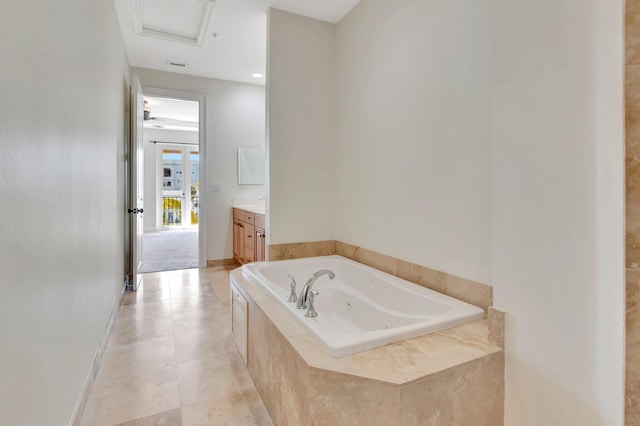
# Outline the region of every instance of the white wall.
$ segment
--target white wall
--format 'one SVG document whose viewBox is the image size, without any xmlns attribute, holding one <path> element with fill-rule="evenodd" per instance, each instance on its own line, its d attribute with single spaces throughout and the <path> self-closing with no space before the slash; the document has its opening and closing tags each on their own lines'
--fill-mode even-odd
<svg viewBox="0 0 640 426">
<path fill-rule="evenodd" d="M 490 55 L 488 9 L 484 1 L 363 1 L 337 25 L 338 115 L 339 127 L 337 157 L 339 183 L 336 187 L 341 215 L 339 234 L 343 241 L 478 281 L 489 282 L 491 275 L 490 222 L 490 108 Z"/>
<path fill-rule="evenodd" d="M 131 67 L 131 74 L 139 77 L 143 87 L 188 92 L 206 96 L 207 182 L 201 182 L 201 196 L 206 190 L 207 226 L 207 260 L 229 259 L 233 257 L 231 210 L 232 198 L 260 198 L 264 192 L 263 185 L 237 185 L 237 147 L 262 147 L 265 139 L 265 88 L 260 86 Z M 220 183 L 221 192 L 209 191 L 211 183 Z"/>
<path fill-rule="evenodd" d="M 335 225 L 325 219 L 314 228 L 313 239 L 339 239 L 494 286 L 495 305 L 507 313 L 506 348 L 506 425 L 621 425 L 623 406 L 623 274 L 622 1 L 594 0 L 577 4 L 569 0 L 535 2 L 499 0 L 470 1 L 362 0 L 336 27 L 336 83 L 333 93 L 336 110 L 336 145 L 312 140 L 319 129 L 310 113 L 301 118 L 297 111 L 306 110 L 322 117 L 331 115 L 330 82 L 332 53 L 318 48 L 317 40 L 331 40 L 331 30 L 301 17 L 271 13 L 269 67 L 269 89 L 270 167 L 280 170 L 291 161 L 289 148 L 306 160 L 311 152 L 326 164 L 329 172 L 308 175 L 304 162 L 287 171 L 303 180 L 293 186 L 272 170 L 270 184 L 272 237 L 281 232 L 278 243 L 312 239 L 298 227 L 314 220 L 318 214 L 308 211 L 301 186 L 314 187 L 313 196 L 334 201 Z M 295 77 L 324 65 L 327 69 L 305 80 Z M 273 128 L 292 132 L 288 140 L 275 139 Z M 273 45 L 288 39 L 287 47 L 274 52 Z M 337 177 L 330 186 L 323 185 L 333 172 Z M 273 16 L 287 17 L 275 25 Z M 319 85 L 323 96 L 315 103 Z"/>
<path fill-rule="evenodd" d="M 494 61 L 493 78 L 492 211 L 493 280 L 496 307 L 506 310 L 506 417 L 508 425 L 570 424 L 591 425 L 622 425 L 623 404 L 623 293 L 623 158 L 623 12 L 621 1 L 599 0 L 579 4 L 570 0 L 533 2 L 508 0 L 492 1 Z M 516 21 L 514 16 L 527 16 Z"/>
<path fill-rule="evenodd" d="M 163 146 L 162 144 L 157 144 L 150 141 L 187 144 L 199 145 L 198 132 L 162 129 L 143 128 L 144 150 L 144 228 L 145 232 L 154 232 L 163 228 L 161 212 L 158 211 L 158 198 L 159 184 L 158 169 L 159 153 Z"/>
<path fill-rule="evenodd" d="M 125 218 L 124 191 L 125 116 L 128 103 L 128 67 L 113 2 L 86 2 L 78 0 L 41 1 L 36 4 L 10 0 L 4 2 L 0 16 L 0 49 L 3 65 L 0 69 L 0 165 L 0 272 L 0 424 L 25 425 L 68 424 L 82 390 L 91 363 L 116 304 L 126 271 L 124 242 Z"/>
<path fill-rule="evenodd" d="M 269 13 L 268 30 L 269 34 L 267 76 L 269 123 L 267 130 L 267 153 L 269 158 L 268 183 L 269 190 L 267 220 L 269 224 L 268 243 L 275 244 L 296 241 L 312 241 L 332 238 L 335 227 L 335 175 L 337 168 L 335 157 L 335 26 L 324 22 L 295 15 L 271 8 Z"/>
</svg>

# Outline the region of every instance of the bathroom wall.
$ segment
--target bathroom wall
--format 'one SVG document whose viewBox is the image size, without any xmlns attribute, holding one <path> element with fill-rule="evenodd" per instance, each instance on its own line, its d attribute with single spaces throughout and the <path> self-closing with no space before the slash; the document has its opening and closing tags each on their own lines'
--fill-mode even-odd
<svg viewBox="0 0 640 426">
<path fill-rule="evenodd" d="M 532 2 L 521 0 L 500 0 L 492 2 L 492 43 L 494 51 L 492 111 L 492 281 L 495 307 L 506 311 L 506 425 L 549 424 L 620 425 L 623 421 L 624 309 L 623 136 L 623 1 L 602 0 L 577 3 L 571 0 Z"/>
<path fill-rule="evenodd" d="M 621 424 L 623 411 L 623 274 L 622 1 L 595 0 L 578 5 L 570 0 L 536 2 L 497 0 L 467 1 L 363 0 L 335 27 L 336 65 L 336 143 L 317 155 L 330 164 L 335 179 L 329 188 L 317 183 L 327 175 L 309 176 L 303 163 L 288 171 L 293 177 L 298 171 L 316 187 L 307 197 L 292 197 L 280 207 L 271 199 L 272 233 L 283 232 L 277 243 L 335 239 L 493 286 L 495 306 L 506 312 L 506 379 L 505 424 Z M 290 50 L 283 57 L 270 54 L 268 128 L 296 127 L 295 105 L 309 102 L 314 89 L 330 81 L 312 78 L 285 84 L 295 62 L 306 65 L 317 48 L 318 24 L 292 14 L 275 26 L 272 10 L 269 41 L 287 38 L 309 43 L 308 49 Z M 309 197 L 332 199 L 336 217 L 318 223 L 310 234 L 296 229 L 318 213 L 308 211 L 305 202 Z M 270 165 L 283 166 L 284 153 L 274 149 L 281 141 L 270 139 Z M 297 153 L 312 148 L 304 128 L 295 135 Z M 271 98 L 286 99 L 291 107 L 272 114 Z M 271 181 L 270 194 L 286 192 L 284 184 Z M 290 229 L 279 215 L 296 218 Z M 322 37 L 332 39 L 327 28 Z"/>
<path fill-rule="evenodd" d="M 271 9 L 268 20 L 267 86 L 268 96 L 267 152 L 270 159 L 268 169 L 268 220 L 267 244 L 276 244 L 288 242 L 333 239 L 332 234 L 336 228 L 335 218 L 339 213 L 335 204 L 336 173 L 338 169 L 335 153 L 335 25 Z"/>
<path fill-rule="evenodd" d="M 625 71 L 626 131 L 626 288 L 627 313 L 626 318 L 626 388 L 625 393 L 626 401 L 625 420 L 628 425 L 640 424 L 640 308 L 637 303 L 640 298 L 640 171 L 638 164 L 640 156 L 640 0 L 626 0 L 626 64 Z"/>
<path fill-rule="evenodd" d="M 482 282 L 489 282 L 491 275 L 490 222 L 490 108 L 490 70 L 489 8 L 484 1 L 401 1 L 397 2 L 363 1 L 337 25 L 337 46 L 338 142 L 336 154 L 338 183 L 335 188 L 342 217 L 351 219 L 339 221 L 339 240 L 406 260 Z"/>
<path fill-rule="evenodd" d="M 0 201 L 0 370 L 0 425 L 68 425 L 81 395 L 93 359 L 117 302 L 127 269 L 125 248 L 125 146 L 127 142 L 129 85 L 128 65 L 113 2 L 88 2 L 77 0 L 41 1 L 36 4 L 13 0 L 3 1 L 0 17 L 0 49 L 3 65 L 0 69 L 0 148 Z"/>
<path fill-rule="evenodd" d="M 265 138 L 265 88 L 260 86 L 132 67 L 131 74 L 139 77 L 143 87 L 181 91 L 205 95 L 206 99 L 207 182 L 201 182 L 201 194 L 206 195 L 207 223 L 207 260 L 229 259 L 233 257 L 231 214 L 232 198 L 260 198 L 264 193 L 263 185 L 237 185 L 237 147 L 263 147 Z M 211 192 L 211 183 L 220 183 L 220 192 Z"/>
<path fill-rule="evenodd" d="M 158 145 L 149 141 L 154 141 L 174 143 L 199 145 L 198 132 L 162 129 L 154 129 L 146 128 L 143 130 L 144 146 L 144 228 L 145 232 L 154 232 L 162 228 L 162 213 L 158 207 L 158 187 L 159 181 L 157 170 L 158 163 L 162 145 Z"/>
</svg>

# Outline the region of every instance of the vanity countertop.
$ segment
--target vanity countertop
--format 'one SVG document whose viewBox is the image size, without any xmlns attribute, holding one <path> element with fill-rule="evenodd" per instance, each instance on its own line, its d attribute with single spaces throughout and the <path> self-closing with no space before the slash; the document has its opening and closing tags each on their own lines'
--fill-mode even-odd
<svg viewBox="0 0 640 426">
<path fill-rule="evenodd" d="M 232 208 L 238 209 L 250 212 L 256 214 L 265 215 L 265 205 L 263 204 L 234 204 L 233 203 Z"/>
</svg>

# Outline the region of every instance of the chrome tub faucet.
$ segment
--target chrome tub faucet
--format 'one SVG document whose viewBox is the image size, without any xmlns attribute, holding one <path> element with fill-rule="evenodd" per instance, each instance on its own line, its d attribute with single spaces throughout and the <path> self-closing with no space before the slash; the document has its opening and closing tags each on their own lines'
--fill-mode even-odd
<svg viewBox="0 0 640 426">
<path fill-rule="evenodd" d="M 323 275 L 328 275 L 330 279 L 334 279 L 335 275 L 332 271 L 327 269 L 323 269 L 316 272 L 306 281 L 302 289 L 299 294 L 296 306 L 297 310 L 298 309 L 308 308 L 309 295 L 316 280 Z"/>
</svg>

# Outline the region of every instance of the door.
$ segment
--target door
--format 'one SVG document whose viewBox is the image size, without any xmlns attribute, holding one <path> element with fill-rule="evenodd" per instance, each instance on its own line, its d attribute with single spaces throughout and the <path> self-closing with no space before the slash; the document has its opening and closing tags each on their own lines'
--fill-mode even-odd
<svg viewBox="0 0 640 426">
<path fill-rule="evenodd" d="M 256 227 L 255 230 L 255 261 L 265 261 L 265 233 L 264 229 Z"/>
<path fill-rule="evenodd" d="M 198 226 L 200 205 L 199 196 L 199 151 L 198 146 L 194 145 L 183 146 L 177 145 L 162 144 L 159 148 L 161 151 L 158 176 L 160 176 L 162 190 L 160 211 L 162 212 L 162 223 L 164 228 L 189 227 Z"/>
<path fill-rule="evenodd" d="M 245 230 L 243 222 L 239 220 L 234 218 L 233 224 L 234 224 L 233 234 L 233 238 L 234 256 L 239 263 L 245 263 L 244 259 L 245 255 Z"/>
<path fill-rule="evenodd" d="M 243 259 L 245 263 L 247 263 L 255 261 L 255 229 L 254 225 L 249 224 L 245 223 L 243 228 L 244 234 L 244 249 Z"/>
<path fill-rule="evenodd" d="M 130 151 L 131 155 L 131 181 L 131 195 L 130 206 L 128 210 L 131 220 L 131 284 L 132 290 L 136 291 L 142 284 L 143 240 L 143 194 L 144 158 L 143 139 L 144 99 L 143 91 L 138 78 L 134 77 L 131 89 L 131 109 L 132 113 L 131 126 L 132 130 Z"/>
</svg>

